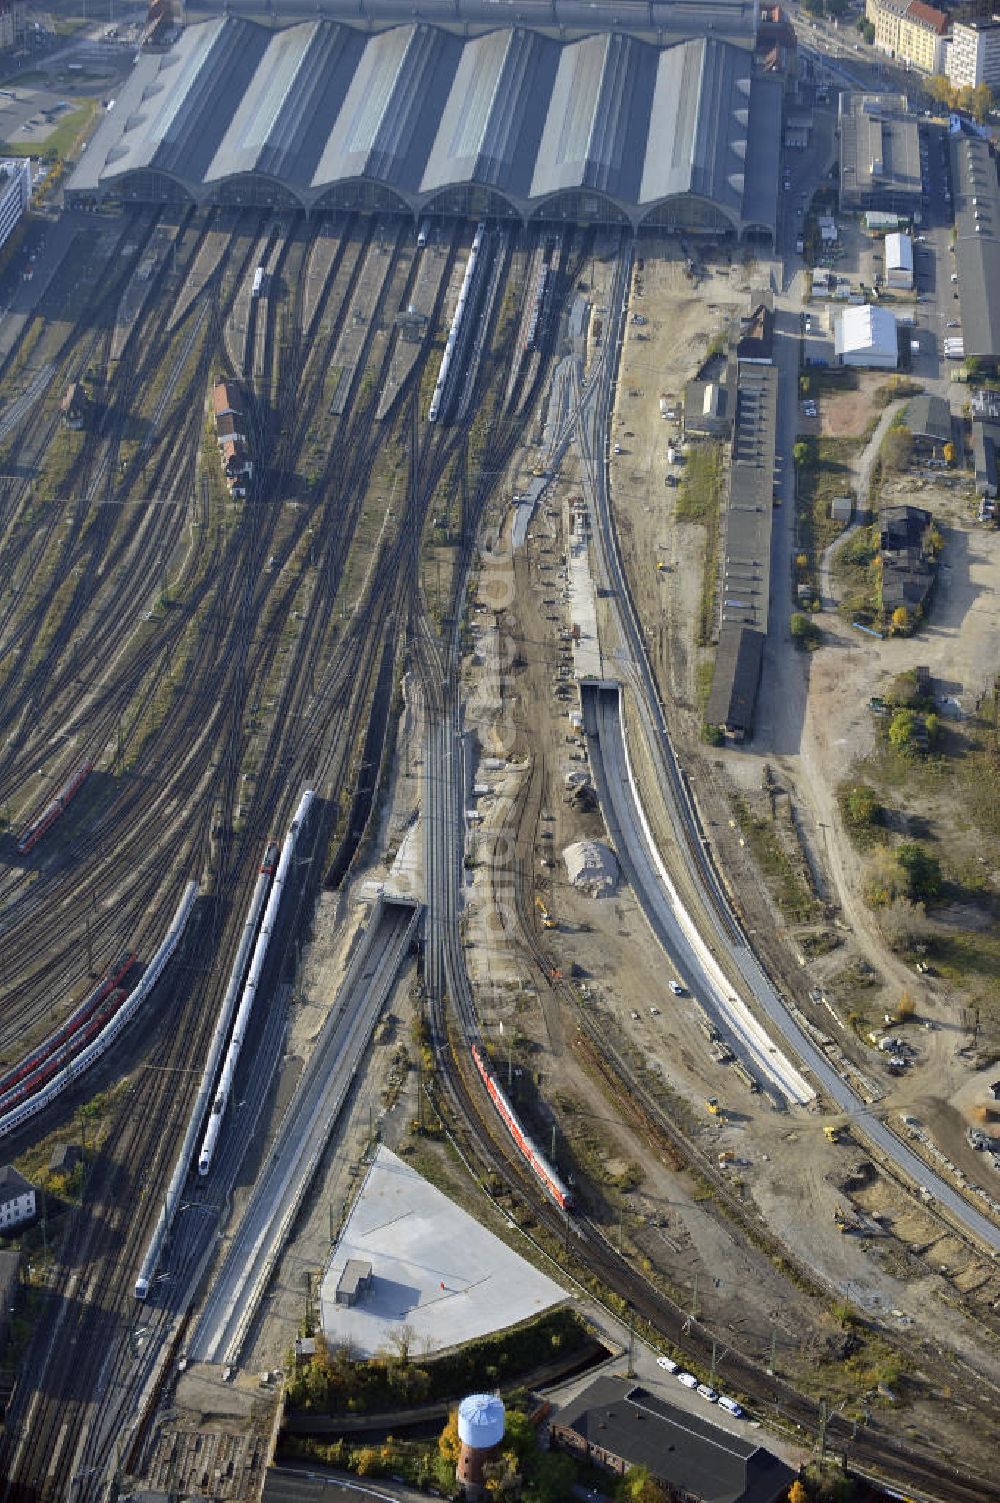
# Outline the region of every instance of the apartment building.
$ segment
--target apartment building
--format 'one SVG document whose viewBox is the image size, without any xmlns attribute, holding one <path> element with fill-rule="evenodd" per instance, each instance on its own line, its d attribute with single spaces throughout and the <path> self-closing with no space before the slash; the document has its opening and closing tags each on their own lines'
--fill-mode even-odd
<svg viewBox="0 0 1000 1503">
<path fill-rule="evenodd" d="M 866 15 L 874 27 L 876 48 L 922 72 L 930 74 L 941 72 L 945 65 L 945 45 L 950 23 L 946 14 L 921 0 L 867 0 Z"/>
<path fill-rule="evenodd" d="M 1000 95 L 1000 15 L 989 18 L 955 22 L 946 66 L 948 79 L 956 87 L 975 87 L 984 84 Z"/>
</svg>

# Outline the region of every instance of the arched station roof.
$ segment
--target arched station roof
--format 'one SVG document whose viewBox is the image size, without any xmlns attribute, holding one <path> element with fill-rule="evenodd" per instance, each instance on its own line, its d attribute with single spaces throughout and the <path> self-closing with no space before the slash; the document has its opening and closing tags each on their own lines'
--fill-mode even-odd
<svg viewBox="0 0 1000 1503">
<path fill-rule="evenodd" d="M 780 84 L 754 75 L 749 51 L 708 35 L 661 47 L 612 30 L 565 42 L 522 27 L 501 27 L 470 38 L 421 21 L 372 31 L 324 19 L 278 30 L 232 15 L 186 27 L 168 52 L 141 54 L 113 109 L 105 115 L 68 184 L 69 195 L 135 194 L 139 185 L 174 182 L 196 201 L 234 201 L 247 179 L 261 179 L 257 202 L 301 203 L 305 209 L 345 200 L 340 187 L 369 183 L 417 214 L 463 198 L 491 201 L 528 221 L 577 202 L 584 217 L 591 202 L 636 227 L 665 201 L 706 201 L 738 232 L 749 223 L 774 226 L 778 171 L 756 176 L 750 193 L 751 159 L 767 157 L 780 132 Z"/>
</svg>

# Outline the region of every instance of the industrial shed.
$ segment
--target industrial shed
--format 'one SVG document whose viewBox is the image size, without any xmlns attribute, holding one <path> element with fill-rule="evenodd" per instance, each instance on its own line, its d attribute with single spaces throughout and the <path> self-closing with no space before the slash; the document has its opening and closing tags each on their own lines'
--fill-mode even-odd
<svg viewBox="0 0 1000 1503">
<path fill-rule="evenodd" d="M 913 242 L 909 235 L 897 231 L 885 236 L 885 269 L 887 285 L 891 288 L 911 290 L 914 284 L 914 263 Z"/>
<path fill-rule="evenodd" d="M 1000 361 L 1000 196 L 996 160 L 987 141 L 960 133 L 951 142 L 956 229 L 955 258 L 959 289 L 965 357 L 976 357 L 986 367 L 995 369 Z"/>
<path fill-rule="evenodd" d="M 470 38 L 421 22 L 374 31 L 320 19 L 279 30 L 230 15 L 186 27 L 166 53 L 144 53 L 80 160 L 66 189 L 69 202 L 121 200 L 472 216 L 551 222 L 607 223 L 772 241 L 776 222 L 781 105 L 781 81 L 754 74 L 750 52 L 720 38 L 703 36 L 660 47 L 617 32 L 563 42 L 522 27 L 498 28 Z"/>
<path fill-rule="evenodd" d="M 835 351 L 839 363 L 846 366 L 894 369 L 898 362 L 898 340 L 895 316 L 887 309 L 868 304 L 847 307 L 836 314 L 835 321 Z"/>
</svg>

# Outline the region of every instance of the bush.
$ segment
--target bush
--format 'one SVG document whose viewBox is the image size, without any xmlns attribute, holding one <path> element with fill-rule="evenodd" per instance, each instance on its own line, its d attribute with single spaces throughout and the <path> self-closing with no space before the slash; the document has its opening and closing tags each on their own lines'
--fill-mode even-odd
<svg viewBox="0 0 1000 1503">
<path fill-rule="evenodd" d="M 894 750 L 906 752 L 912 749 L 916 727 L 916 713 L 910 708 L 900 708 L 895 711 L 890 722 L 888 733 L 889 744 Z"/>
<path fill-rule="evenodd" d="M 804 650 L 812 650 L 818 646 L 821 634 L 816 624 L 804 612 L 793 612 L 790 621 L 790 629 L 792 638 L 796 646 Z"/>
<path fill-rule="evenodd" d="M 706 744 L 714 747 L 723 746 L 725 739 L 723 728 L 719 726 L 704 722 L 702 726 L 701 735 L 702 741 Z"/>
<path fill-rule="evenodd" d="M 917 842 L 908 842 L 899 846 L 896 852 L 896 859 L 906 880 L 908 897 L 917 901 L 931 901 L 939 895 L 942 883 L 941 867 L 937 858 Z"/>
<path fill-rule="evenodd" d="M 841 793 L 841 811 L 847 825 L 857 830 L 867 830 L 881 821 L 883 810 L 875 790 L 871 785 L 864 783 L 847 786 Z"/>
<path fill-rule="evenodd" d="M 880 451 L 880 458 L 884 469 L 898 473 L 906 470 L 910 463 L 913 451 L 913 434 L 906 426 L 895 426 L 890 428 L 883 439 Z"/>
</svg>

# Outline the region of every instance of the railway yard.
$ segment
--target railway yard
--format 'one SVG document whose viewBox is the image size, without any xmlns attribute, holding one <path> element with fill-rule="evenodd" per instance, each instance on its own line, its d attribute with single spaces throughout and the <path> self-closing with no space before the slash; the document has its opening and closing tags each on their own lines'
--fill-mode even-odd
<svg viewBox="0 0 1000 1503">
<path fill-rule="evenodd" d="M 0 1442 L 0 1500 L 114 1498 L 125 1481 L 235 1499 L 259 1497 L 277 1398 L 272 1373 L 285 1363 L 376 1135 L 587 1302 L 726 1385 L 796 1460 L 823 1443 L 866 1476 L 955 1503 L 1000 1497 L 995 1473 L 1000 1227 L 992 1203 L 959 1189 L 847 1046 L 836 1056 L 799 974 L 725 869 L 726 814 L 695 725 L 693 529 L 675 520 L 653 434 L 661 391 L 674 400 L 749 292 L 753 269 L 727 251 L 691 286 L 673 237 L 643 245 L 645 290 L 636 298 L 636 242 L 616 231 L 435 220 L 428 231 L 399 216 L 135 208 L 67 217 L 73 238 L 0 367 L 0 921 L 0 1126 L 5 1160 L 92 1134 L 82 1195 L 62 1207 L 30 1283 L 31 1320 Z M 573 883 L 562 853 L 579 841 L 609 843 L 619 863 L 609 897 Z M 67 424 L 62 395 L 75 382 L 86 397 L 82 426 Z M 239 437 L 228 476 L 219 449 L 227 416 Z"/>
</svg>

